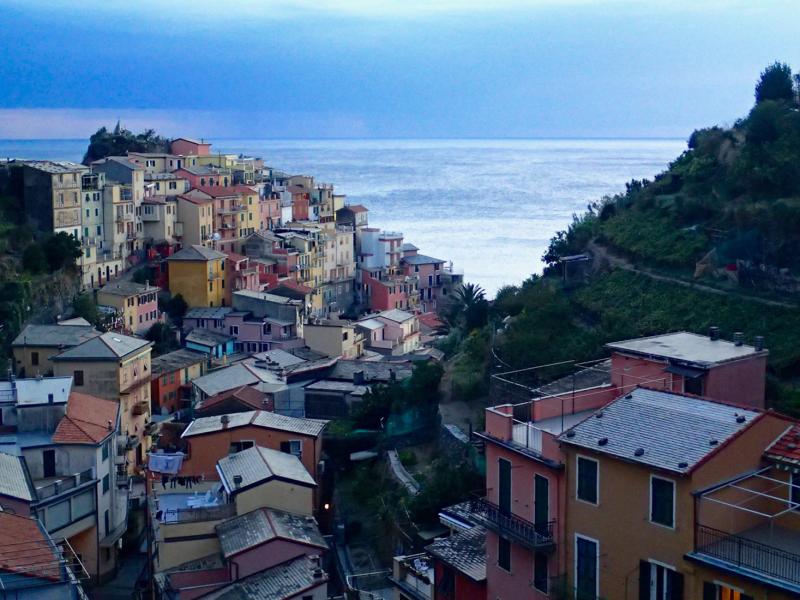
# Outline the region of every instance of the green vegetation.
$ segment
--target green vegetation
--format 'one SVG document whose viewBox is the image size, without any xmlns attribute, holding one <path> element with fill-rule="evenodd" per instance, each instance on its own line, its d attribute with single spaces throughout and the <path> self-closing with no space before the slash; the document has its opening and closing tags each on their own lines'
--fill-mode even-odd
<svg viewBox="0 0 800 600">
<path fill-rule="evenodd" d="M 155 130 L 149 129 L 139 134 L 135 134 L 121 126 L 119 121 L 113 131 L 109 132 L 104 126 L 90 137 L 90 142 L 82 162 L 87 165 L 94 161 L 110 156 L 125 156 L 128 151 L 137 152 L 170 152 L 170 140 L 156 134 Z"/>
<path fill-rule="evenodd" d="M 188 309 L 188 304 L 180 293 L 171 298 L 164 306 L 164 310 L 173 321 L 179 322 L 185 315 Z"/>
<path fill-rule="evenodd" d="M 167 353 L 180 348 L 180 344 L 174 332 L 170 326 L 164 323 L 154 323 L 145 334 L 145 338 L 150 341 L 154 342 L 153 349 L 153 354 L 156 356 Z"/>
<path fill-rule="evenodd" d="M 101 318 L 93 295 L 89 292 L 78 295 L 73 302 L 73 308 L 75 316 L 83 318 L 93 325 L 98 326 L 101 324 Z"/>
</svg>

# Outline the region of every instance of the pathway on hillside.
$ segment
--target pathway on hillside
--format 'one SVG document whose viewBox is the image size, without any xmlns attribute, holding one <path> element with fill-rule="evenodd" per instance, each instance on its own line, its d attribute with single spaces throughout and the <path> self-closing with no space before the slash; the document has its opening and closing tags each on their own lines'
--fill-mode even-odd
<svg viewBox="0 0 800 600">
<path fill-rule="evenodd" d="M 612 253 L 606 246 L 599 245 L 594 240 L 587 243 L 587 248 L 596 259 L 605 259 L 613 267 L 644 275 L 652 279 L 676 284 L 685 287 L 715 294 L 735 297 L 742 300 L 754 302 L 769 306 L 774 306 L 793 309 L 797 308 L 797 304 L 762 298 L 745 294 L 732 290 L 725 290 L 708 285 L 694 282 L 671 276 L 656 273 L 648 269 L 635 266 L 629 259 Z"/>
</svg>

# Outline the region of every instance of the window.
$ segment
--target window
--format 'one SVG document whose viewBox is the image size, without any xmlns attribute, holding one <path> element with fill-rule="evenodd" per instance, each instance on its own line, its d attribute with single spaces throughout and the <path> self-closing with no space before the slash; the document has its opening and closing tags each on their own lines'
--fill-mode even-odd
<svg viewBox="0 0 800 600">
<path fill-rule="evenodd" d="M 39 365 L 39 353 L 35 351 L 31 352 L 31 363 L 34 367 Z"/>
<path fill-rule="evenodd" d="M 599 498 L 599 482 L 598 463 L 596 460 L 585 457 L 577 456 L 576 487 L 576 495 L 577 499 L 593 504 L 597 505 Z"/>
<path fill-rule="evenodd" d="M 703 377 L 687 377 L 683 379 L 684 388 L 684 392 L 687 393 L 699 396 L 703 395 Z"/>
<path fill-rule="evenodd" d="M 110 442 L 106 442 L 102 447 L 102 459 L 103 461 L 108 460 L 109 456 L 109 446 Z"/>
<path fill-rule="evenodd" d="M 753 600 L 753 597 L 744 593 L 740 590 L 721 583 L 711 582 L 703 582 L 703 600 Z"/>
<path fill-rule="evenodd" d="M 599 546 L 598 541 L 576 534 L 575 543 L 575 597 L 580 599 L 589 598 L 593 599 L 599 596 Z"/>
<path fill-rule="evenodd" d="M 653 476 L 651 476 L 650 505 L 650 521 L 670 528 L 674 528 L 675 514 L 674 516 L 675 504 L 674 500 L 675 492 L 675 485 L 673 481 Z"/>
<path fill-rule="evenodd" d="M 497 562 L 498 566 L 508 572 L 511 572 L 511 546 L 509 541 L 501 536 L 498 536 L 498 555 Z"/>
<path fill-rule="evenodd" d="M 241 441 L 231 442 L 229 450 L 229 454 L 237 453 L 252 447 L 255 445 L 253 441 L 247 440 L 243 440 Z"/>
<path fill-rule="evenodd" d="M 292 454 L 298 457 L 298 458 L 302 458 L 302 440 L 290 440 L 288 441 L 281 442 L 280 448 L 281 452 Z"/>
<path fill-rule="evenodd" d="M 639 600 L 683 600 L 683 576 L 671 567 L 654 562 L 641 560 L 640 564 L 639 577 Z"/>
<path fill-rule="evenodd" d="M 104 494 L 108 493 L 110 484 L 110 476 L 111 475 L 107 474 L 103 477 L 102 482 L 102 490 L 103 494 Z"/>
<path fill-rule="evenodd" d="M 540 552 L 534 552 L 534 565 L 533 582 L 534 588 L 543 593 L 548 594 L 548 559 L 547 554 Z"/>
<path fill-rule="evenodd" d="M 76 370 L 73 374 L 73 378 L 75 386 L 83 386 L 84 384 L 84 374 L 83 370 Z"/>
<path fill-rule="evenodd" d="M 347 341 L 348 339 L 348 332 L 346 331 L 345 330 L 342 334 L 342 339 L 343 341 Z"/>
<path fill-rule="evenodd" d="M 238 326 L 231 325 L 230 327 L 229 325 L 229 334 L 232 335 L 238 335 L 239 331 L 239 330 Z"/>
</svg>

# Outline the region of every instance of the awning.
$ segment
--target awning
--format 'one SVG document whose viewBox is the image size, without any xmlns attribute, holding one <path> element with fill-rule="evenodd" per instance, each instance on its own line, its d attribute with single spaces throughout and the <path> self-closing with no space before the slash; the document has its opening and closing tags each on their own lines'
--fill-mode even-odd
<svg viewBox="0 0 800 600">
<path fill-rule="evenodd" d="M 665 369 L 665 371 L 674 374 L 690 379 L 695 379 L 704 375 L 706 371 L 702 369 L 692 367 L 670 364 Z"/>
</svg>

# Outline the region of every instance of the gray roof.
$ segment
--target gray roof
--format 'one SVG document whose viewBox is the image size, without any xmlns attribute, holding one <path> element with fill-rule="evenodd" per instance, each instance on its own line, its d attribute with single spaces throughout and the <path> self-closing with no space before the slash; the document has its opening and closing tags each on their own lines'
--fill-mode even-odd
<svg viewBox="0 0 800 600">
<path fill-rule="evenodd" d="M 661 391 L 637 388 L 576 425 L 558 438 L 561 442 L 633 462 L 681 474 L 687 474 L 706 457 L 752 423 L 759 413 L 750 410 L 713 401 Z"/>
<path fill-rule="evenodd" d="M 362 320 L 356 322 L 355 325 L 371 330 L 375 330 L 384 328 L 387 325 L 373 318 L 369 317 Z"/>
<path fill-rule="evenodd" d="M 125 167 L 131 170 L 141 170 L 144 168 L 142 166 L 132 161 L 125 156 L 108 156 L 101 159 L 93 161 L 91 164 L 94 166 L 98 166 L 104 164 L 108 162 L 113 162 Z"/>
<path fill-rule="evenodd" d="M 259 292 L 248 290 L 240 290 L 234 292 L 234 296 L 238 295 L 244 297 L 259 299 L 269 302 L 279 304 L 295 304 L 302 305 L 302 301 L 266 292 Z"/>
<path fill-rule="evenodd" d="M 276 364 L 280 366 L 287 366 L 307 362 L 306 359 L 302 358 L 282 349 L 276 349 L 253 355 L 258 360 L 265 360 Z"/>
<path fill-rule="evenodd" d="M 337 392 L 350 394 L 356 396 L 361 396 L 366 394 L 370 389 L 368 386 L 356 385 L 348 381 L 340 381 L 320 380 L 305 386 L 305 390 L 327 392 Z"/>
<path fill-rule="evenodd" d="M 0 495 L 14 498 L 26 501 L 33 501 L 34 497 L 34 492 L 22 457 L 3 453 L 0 453 Z"/>
<path fill-rule="evenodd" d="M 358 371 L 362 371 L 366 382 L 388 382 L 391 378 L 391 372 L 394 372 L 397 380 L 402 380 L 411 376 L 412 370 L 410 366 L 392 363 L 377 361 L 340 360 L 336 364 L 328 377 L 329 379 L 353 381 L 354 373 Z"/>
<path fill-rule="evenodd" d="M 294 455 L 267 448 L 255 446 L 237 453 L 232 454 L 222 458 L 217 462 L 217 470 L 228 493 L 236 493 L 237 486 L 233 479 L 238 475 L 242 477 L 240 489 L 247 488 L 274 478 L 292 481 L 301 485 L 316 486 L 315 482 L 298 457 Z"/>
<path fill-rule="evenodd" d="M 15 390 L 15 403 L 20 406 L 40 404 L 67 404 L 72 386 L 72 376 L 60 376 L 58 377 L 49 377 L 16 379 L 13 384 Z M 0 396 L 7 398 L 14 397 L 12 393 L 12 383 L 8 381 L 0 381 Z M 52 394 L 53 398 L 51 403 L 48 397 Z"/>
<path fill-rule="evenodd" d="M 721 339 L 714 341 L 710 337 L 686 331 L 610 343 L 606 345 L 609 349 L 645 355 L 658 358 L 675 360 L 687 362 L 702 366 L 708 366 L 760 353 L 753 346 L 745 345 L 738 346 L 731 342 Z"/>
<path fill-rule="evenodd" d="M 205 361 L 208 355 L 193 350 L 182 348 L 157 357 L 153 358 L 151 362 L 151 376 L 156 377 L 163 373 L 173 372 L 193 365 Z"/>
<path fill-rule="evenodd" d="M 580 370 L 571 375 L 559 378 L 534 390 L 536 394 L 542 396 L 557 395 L 574 391 L 597 387 L 611 384 L 611 359 L 607 359 L 589 367 Z"/>
<path fill-rule="evenodd" d="M 210 396 L 246 385 L 254 385 L 261 380 L 256 376 L 242 364 L 235 364 L 211 372 L 201 377 L 195 379 L 191 382 L 196 386 L 204 393 Z"/>
<path fill-rule="evenodd" d="M 158 292 L 161 288 L 151 285 L 140 284 L 133 281 L 123 280 L 119 280 L 114 282 L 109 283 L 102 287 L 99 291 L 104 293 L 121 296 L 128 296 L 150 292 Z"/>
<path fill-rule="evenodd" d="M 204 597 L 209 600 L 286 600 L 290 598 L 295 598 L 302 592 L 319 586 L 327 582 L 328 578 L 326 574 L 315 580 L 314 573 L 316 565 L 311 558 L 304 555 L 280 564 L 240 580 Z"/>
<path fill-rule="evenodd" d="M 418 254 L 416 255 L 406 256 L 401 259 L 404 262 L 408 264 L 415 265 L 429 264 L 442 263 L 446 262 L 446 261 L 425 255 Z"/>
<path fill-rule="evenodd" d="M 77 171 L 87 171 L 90 169 L 84 165 L 68 161 L 29 160 L 24 161 L 24 165 L 32 168 L 50 173 L 57 174 L 71 173 Z"/>
<path fill-rule="evenodd" d="M 297 515 L 270 508 L 260 508 L 233 518 L 219 524 L 215 527 L 223 555 L 226 558 L 278 538 L 326 549 L 327 545 L 319 531 L 318 526 L 313 517 Z"/>
<path fill-rule="evenodd" d="M 226 415 L 229 420 L 227 427 L 228 429 L 250 425 L 267 429 L 286 431 L 306 436 L 318 437 L 327 424 L 324 420 L 291 417 L 263 411 L 248 411 L 250 412 L 237 413 Z M 183 432 L 182 437 L 187 437 L 220 431 L 224 428 L 220 416 L 197 418 Z"/>
<path fill-rule="evenodd" d="M 200 245 L 192 245 L 185 247 L 168 258 L 167 261 L 205 261 L 224 258 L 228 255 L 210 248 Z"/>
<path fill-rule="evenodd" d="M 222 319 L 234 310 L 232 307 L 196 307 L 188 310 L 184 317 L 184 318 L 195 319 L 201 318 L 208 319 Z"/>
<path fill-rule="evenodd" d="M 185 338 L 186 342 L 190 342 L 206 346 L 213 347 L 221 344 L 225 344 L 234 339 L 233 337 L 225 334 L 216 332 L 200 327 L 198 327 L 189 332 Z"/>
<path fill-rule="evenodd" d="M 13 342 L 11 346 L 21 346 L 72 347 L 102 334 L 91 326 L 71 325 L 27 325 Z"/>
<path fill-rule="evenodd" d="M 115 360 L 150 347 L 153 343 L 143 339 L 112 332 L 107 332 L 54 356 L 51 360 Z"/>
<path fill-rule="evenodd" d="M 431 554 L 467 576 L 474 581 L 479 582 L 486 580 L 486 530 L 480 526 L 476 526 L 470 529 L 452 535 L 446 538 L 438 540 L 425 548 Z"/>
<path fill-rule="evenodd" d="M 414 318 L 414 314 L 398 309 L 392 309 L 381 312 L 378 316 L 385 318 L 394 322 L 401 323 L 409 320 Z"/>
<path fill-rule="evenodd" d="M 403 243 L 401 246 L 401 250 L 404 251 L 410 251 L 419 250 L 419 248 L 412 243 Z"/>
</svg>

